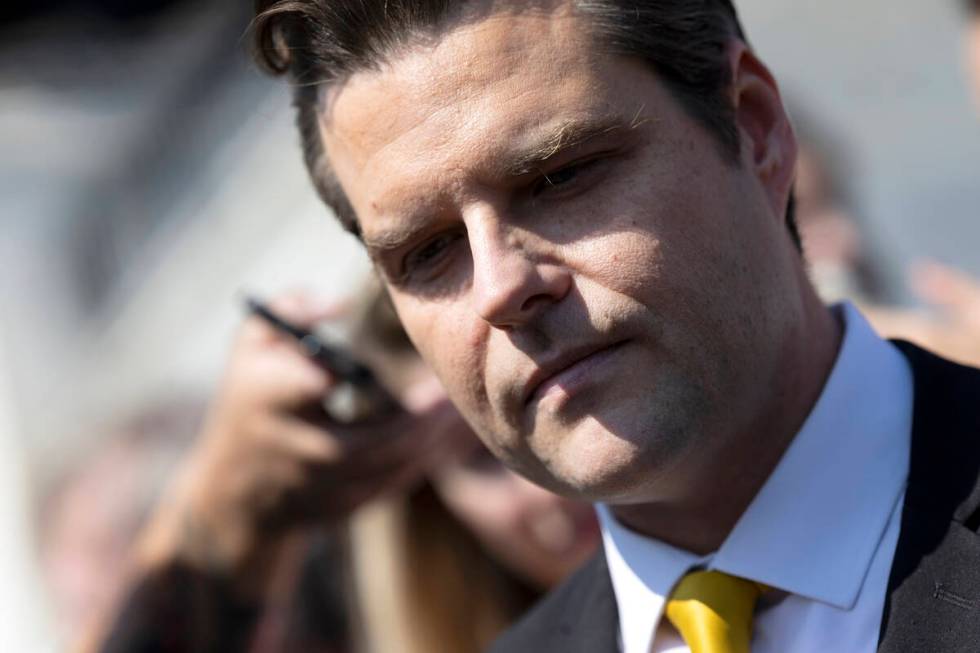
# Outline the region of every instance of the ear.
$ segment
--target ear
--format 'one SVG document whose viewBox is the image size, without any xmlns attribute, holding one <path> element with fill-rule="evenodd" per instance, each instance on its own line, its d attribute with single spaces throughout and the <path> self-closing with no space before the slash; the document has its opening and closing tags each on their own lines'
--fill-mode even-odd
<svg viewBox="0 0 980 653">
<path fill-rule="evenodd" d="M 731 45 L 729 55 L 733 73 L 731 90 L 736 124 L 740 134 L 742 163 L 754 173 L 766 192 L 774 213 L 783 221 L 794 177 L 797 157 L 797 142 L 777 85 L 770 71 L 743 42 L 737 41 Z"/>
</svg>

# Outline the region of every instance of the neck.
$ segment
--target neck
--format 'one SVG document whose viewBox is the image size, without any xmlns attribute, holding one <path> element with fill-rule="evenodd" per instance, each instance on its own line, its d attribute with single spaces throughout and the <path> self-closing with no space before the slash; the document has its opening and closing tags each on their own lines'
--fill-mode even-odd
<svg viewBox="0 0 980 653">
<path fill-rule="evenodd" d="M 801 428 L 820 395 L 835 362 L 842 337 L 842 326 L 814 294 L 807 298 L 805 327 L 795 334 L 778 378 L 778 385 L 771 388 L 770 407 L 751 419 L 730 437 L 720 439 L 710 452 L 696 451 L 689 464 L 678 465 L 678 477 L 671 480 L 672 491 L 663 495 L 667 498 L 653 502 L 612 506 L 612 511 L 618 520 L 634 531 L 702 556 L 718 550 L 741 516 L 758 493 Z"/>
</svg>

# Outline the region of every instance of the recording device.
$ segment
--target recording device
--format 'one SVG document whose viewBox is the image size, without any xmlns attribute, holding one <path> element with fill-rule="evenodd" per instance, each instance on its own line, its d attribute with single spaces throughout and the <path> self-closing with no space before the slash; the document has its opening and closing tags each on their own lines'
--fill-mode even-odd
<svg viewBox="0 0 980 653">
<path fill-rule="evenodd" d="M 306 355 L 321 365 L 337 379 L 339 385 L 323 400 L 323 407 L 331 418 L 340 423 L 349 424 L 381 420 L 401 410 L 399 403 L 383 386 L 369 367 L 357 359 L 345 348 L 337 344 L 329 343 L 313 332 L 290 322 L 275 313 L 260 301 L 252 297 L 245 297 L 247 312 L 260 318 L 279 332 L 294 339 Z"/>
</svg>

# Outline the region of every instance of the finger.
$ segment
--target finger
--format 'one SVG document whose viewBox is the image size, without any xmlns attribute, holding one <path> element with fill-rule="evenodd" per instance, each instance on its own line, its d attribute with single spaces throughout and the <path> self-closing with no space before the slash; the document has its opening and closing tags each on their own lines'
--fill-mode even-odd
<svg viewBox="0 0 980 653">
<path fill-rule="evenodd" d="M 336 380 L 329 372 L 297 352 L 284 353 L 265 352 L 251 354 L 230 367 L 228 382 L 247 399 L 262 405 L 274 404 L 287 409 L 297 408 L 309 404 L 317 405 L 336 385 Z"/>
<path fill-rule="evenodd" d="M 380 494 L 385 489 L 376 483 L 345 487 L 344 490 L 320 493 L 305 492 L 301 493 L 291 493 L 285 496 L 278 509 L 266 517 L 263 522 L 263 527 L 274 531 L 318 524 L 333 524 L 350 516 L 354 511 Z"/>
<path fill-rule="evenodd" d="M 300 458 L 317 467 L 320 472 L 332 475 L 340 474 L 344 477 L 350 479 L 363 475 L 370 475 L 401 465 L 415 454 L 414 434 L 396 426 L 389 431 L 376 430 L 369 433 L 359 432 L 355 435 L 340 426 L 323 426 L 324 422 L 319 420 L 313 422 L 292 415 L 281 418 L 275 428 L 275 435 L 271 444 L 283 453 Z"/>
<path fill-rule="evenodd" d="M 312 503 L 314 511 L 320 510 L 320 514 L 336 513 L 338 510 L 348 512 L 357 508 L 365 502 L 379 496 L 408 490 L 424 480 L 425 474 L 422 466 L 413 461 L 398 466 L 372 470 L 365 470 L 353 477 L 338 475 L 330 477 L 320 476 L 316 485 L 316 491 L 307 495 Z"/>
<path fill-rule="evenodd" d="M 312 422 L 293 416 L 283 416 L 267 429 L 268 446 L 276 450 L 276 455 L 284 455 L 303 460 L 323 472 L 351 479 L 361 475 L 369 476 L 398 467 L 413 459 L 423 459 L 425 448 L 418 445 L 425 441 L 421 434 L 417 434 L 403 428 L 394 427 L 390 432 L 377 431 L 370 434 L 359 433 L 355 436 L 343 431 L 343 427 L 326 428 L 319 422 Z"/>
<path fill-rule="evenodd" d="M 352 310 L 353 302 L 349 299 L 331 298 L 304 290 L 295 290 L 290 292 L 275 296 L 269 302 L 270 309 L 277 314 L 295 324 L 308 328 L 324 321 L 335 320 L 348 316 Z"/>
<path fill-rule="evenodd" d="M 933 262 L 918 263 L 911 270 L 911 283 L 917 295 L 926 302 L 959 312 L 968 311 L 976 311 L 980 305 L 980 282 L 968 275 L 952 267 Z"/>
<path fill-rule="evenodd" d="M 267 488 L 267 494 L 259 499 L 263 504 L 263 522 L 266 527 L 288 528 L 317 521 L 344 518 L 361 505 L 382 493 L 404 488 L 422 479 L 424 474 L 410 465 L 391 469 L 361 470 L 353 476 L 347 467 L 333 466 L 322 470 L 304 465 L 300 481 L 280 470 Z"/>
<path fill-rule="evenodd" d="M 289 418 L 283 420 L 277 430 L 275 446 L 286 454 L 322 468 L 328 465 L 342 463 L 346 460 L 347 448 L 342 441 L 334 433 L 303 420 Z"/>
<path fill-rule="evenodd" d="M 439 431 L 433 428 L 436 424 L 431 419 L 421 420 L 415 415 L 403 413 L 395 417 L 379 422 L 373 422 L 369 424 L 357 424 L 336 428 L 335 431 L 344 443 L 348 456 L 355 459 L 369 458 L 383 463 L 423 454 L 440 435 Z"/>
<path fill-rule="evenodd" d="M 314 443 L 292 440 L 279 445 L 290 450 L 288 455 L 302 455 L 307 477 L 308 491 L 322 498 L 324 502 L 331 503 L 363 487 L 375 487 L 386 488 L 405 479 L 412 479 L 424 476 L 428 469 L 427 457 L 415 455 L 384 457 L 370 455 L 348 456 L 341 453 L 342 447 L 324 446 Z M 275 455 L 283 455 L 281 450 Z"/>
<path fill-rule="evenodd" d="M 283 498 L 271 519 L 283 525 L 308 522 L 312 519 L 329 520 L 344 517 L 361 505 L 377 496 L 406 490 L 419 483 L 425 478 L 429 465 L 426 455 L 403 456 L 391 458 L 364 455 L 346 458 L 342 453 L 344 443 L 326 436 L 327 446 L 316 440 L 325 433 L 312 428 L 295 425 L 288 432 L 284 430 L 279 447 L 301 452 L 306 459 L 302 484 L 285 488 Z M 323 463 L 310 463 L 313 458 L 321 459 Z"/>
<path fill-rule="evenodd" d="M 275 315 L 301 328 L 310 329 L 321 323 L 339 320 L 349 315 L 352 310 L 352 300 L 331 298 L 301 290 L 294 290 L 285 293 L 281 293 L 264 302 Z M 264 319 L 255 315 L 249 315 L 242 326 L 241 339 L 246 342 L 253 342 L 266 344 L 291 342 L 290 337 L 281 333 Z"/>
</svg>

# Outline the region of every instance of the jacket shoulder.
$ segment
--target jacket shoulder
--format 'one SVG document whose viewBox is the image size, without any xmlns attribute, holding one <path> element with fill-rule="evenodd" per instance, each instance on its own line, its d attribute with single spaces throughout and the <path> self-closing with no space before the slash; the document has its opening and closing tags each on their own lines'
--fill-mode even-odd
<svg viewBox="0 0 980 653">
<path fill-rule="evenodd" d="M 980 398 L 980 370 L 951 362 L 909 343 L 898 341 L 896 345 L 908 359 L 913 372 L 915 391 L 910 469 L 906 508 L 927 508 L 947 522 L 955 509 L 960 522 L 980 507 Z"/>
<path fill-rule="evenodd" d="M 909 362 L 913 373 L 914 395 L 910 460 L 899 538 L 894 553 L 882 615 L 878 649 L 880 653 L 903 653 L 911 651 L 980 651 L 980 621 L 965 617 L 964 603 L 948 600 L 949 596 L 977 597 L 980 587 L 980 463 L 980 370 L 952 363 L 906 342 L 895 342 Z"/>
</svg>

